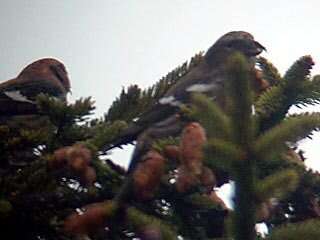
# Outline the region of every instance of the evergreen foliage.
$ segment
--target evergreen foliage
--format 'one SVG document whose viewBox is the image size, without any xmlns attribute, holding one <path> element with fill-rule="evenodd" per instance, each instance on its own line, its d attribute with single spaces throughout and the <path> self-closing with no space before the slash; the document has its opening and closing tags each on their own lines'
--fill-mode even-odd
<svg viewBox="0 0 320 240">
<path fill-rule="evenodd" d="M 0 118 L 0 216 L 1 238 L 6 239 L 59 239 L 63 240 L 82 239 L 98 240 L 103 239 L 190 239 L 194 240 L 219 239 L 253 240 L 260 238 L 255 231 L 255 223 L 264 222 L 270 227 L 266 239 L 318 239 L 320 235 L 318 220 L 314 219 L 320 216 L 319 196 L 320 192 L 320 174 L 305 168 L 303 154 L 295 152 L 294 145 L 320 127 L 320 113 L 307 113 L 288 116 L 290 106 L 319 103 L 320 94 L 319 76 L 310 77 L 313 62 L 310 56 L 305 56 L 296 61 L 283 76 L 263 57 L 258 62 L 264 80 L 268 82 L 269 87 L 261 93 L 256 93 L 251 87 L 256 76 L 241 54 L 235 54 L 225 66 L 229 73 L 225 91 L 226 105 L 222 108 L 201 94 L 194 95 L 192 105 L 181 108 L 181 115 L 190 121 L 179 138 L 158 139 L 143 161 L 138 164 L 134 174 L 129 175 L 117 164 L 121 159 L 111 160 L 101 149 L 104 144 L 110 143 L 133 121 L 149 109 L 168 89 L 202 60 L 202 54 L 198 54 L 188 62 L 175 69 L 150 88 L 143 90 L 135 85 L 123 90 L 111 106 L 103 119 L 90 119 L 94 106 L 90 98 L 80 99 L 71 105 L 41 94 L 36 100 L 40 115 Z M 233 180 L 235 184 L 234 210 L 228 209 L 216 192 L 216 187 Z"/>
<path fill-rule="evenodd" d="M 105 120 L 108 121 L 123 120 L 129 122 L 133 120 L 138 117 L 145 112 L 165 94 L 167 90 L 195 67 L 203 58 L 202 52 L 201 52 L 192 57 L 190 61 L 183 64 L 167 74 L 166 76 L 161 78 L 157 83 L 150 87 L 145 90 L 143 90 L 136 85 L 129 86 L 127 90 L 123 89 L 122 90 L 119 97 L 112 103 L 110 108 L 105 116 Z"/>
</svg>

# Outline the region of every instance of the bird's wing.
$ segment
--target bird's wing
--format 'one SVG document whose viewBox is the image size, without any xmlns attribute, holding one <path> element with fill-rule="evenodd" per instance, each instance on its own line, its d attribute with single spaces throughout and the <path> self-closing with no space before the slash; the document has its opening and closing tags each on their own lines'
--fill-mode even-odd
<svg viewBox="0 0 320 240">
<path fill-rule="evenodd" d="M 194 93 L 202 93 L 207 95 L 213 99 L 215 99 L 216 96 L 221 94 L 221 90 L 225 79 L 225 74 L 223 69 L 217 68 L 212 68 L 205 64 L 203 64 L 187 75 L 185 77 L 182 81 L 177 82 L 173 87 L 168 90 L 164 97 L 159 100 L 159 103 L 166 105 L 174 105 L 179 106 L 182 104 L 189 104 L 191 100 L 191 95 Z"/>
<path fill-rule="evenodd" d="M 181 104 L 188 104 L 190 101 L 190 97 L 192 93 L 196 92 L 209 93 L 216 92 L 222 80 L 219 71 L 212 70 L 205 65 L 203 66 L 199 65 L 194 69 L 182 78 L 173 86 L 166 93 L 151 109 L 144 113 L 123 132 L 120 136 L 116 138 L 114 142 L 104 147 L 103 150 L 104 151 L 126 144 L 133 142 L 144 130 L 164 121 L 179 111 Z"/>
<path fill-rule="evenodd" d="M 18 79 L 13 79 L 1 84 L 0 85 L 0 97 L 5 95 L 6 96 L 13 99 L 13 100 L 22 101 L 34 101 L 37 95 L 41 93 L 45 93 L 53 96 L 58 97 L 61 92 L 60 88 L 51 82 L 51 81 L 39 79 L 35 79 L 27 81 L 27 80 L 16 78 Z"/>
<path fill-rule="evenodd" d="M 19 90 L 15 91 L 4 91 L 3 93 L 8 97 L 15 101 L 20 102 L 25 102 L 34 103 L 34 102 L 30 100 L 25 96 L 22 94 L 21 94 Z"/>
<path fill-rule="evenodd" d="M 31 95 L 37 92 L 37 91 L 33 85 L 26 82 L 20 82 L 15 79 L 13 79 L 0 84 L 0 115 L 3 116 L 26 115 L 30 114 L 34 114 L 38 113 L 37 107 L 34 101 L 36 97 Z"/>
</svg>

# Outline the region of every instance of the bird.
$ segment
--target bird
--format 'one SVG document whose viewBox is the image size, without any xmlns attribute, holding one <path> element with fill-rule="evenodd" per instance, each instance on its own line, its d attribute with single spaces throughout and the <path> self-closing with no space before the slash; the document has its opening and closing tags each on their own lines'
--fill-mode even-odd
<svg viewBox="0 0 320 240">
<path fill-rule="evenodd" d="M 172 136 L 176 136 L 182 131 L 183 125 L 179 114 L 180 106 L 190 103 L 192 94 L 197 93 L 205 94 L 219 105 L 223 105 L 224 84 L 227 76 L 226 64 L 230 56 L 239 51 L 245 57 L 249 64 L 249 66 L 254 68 L 257 56 L 267 49 L 254 39 L 253 35 L 244 31 L 231 31 L 222 36 L 208 49 L 200 63 L 180 79 L 171 87 L 168 90 L 149 111 L 143 114 L 124 131 L 112 144 L 107 144 L 101 149 L 104 151 L 130 143 L 136 140 L 136 144 L 128 169 L 128 173 L 132 172 L 142 157 L 150 148 L 156 139 Z"/>
<path fill-rule="evenodd" d="M 60 100 L 66 103 L 66 97 L 71 88 L 70 82 L 66 68 L 62 62 L 53 58 L 43 58 L 33 62 L 28 65 L 14 78 L 0 83 L 0 124 L 9 128 L 11 133 L 26 129 L 28 130 L 33 129 L 39 130 L 43 129 L 47 130 L 46 126 L 47 126 L 48 119 L 46 116 L 42 116 L 38 109 L 36 102 L 37 96 L 40 94 L 45 94 L 49 96 Z M 20 148 L 10 152 L 10 157 L 8 161 L 2 161 L 0 164 L 0 168 L 4 169 L 8 166 L 25 166 L 30 162 L 34 160 L 36 156 L 34 149 L 27 145 L 25 146 L 20 146 Z"/>
<path fill-rule="evenodd" d="M 37 96 L 42 93 L 66 102 L 66 97 L 71 88 L 70 82 L 66 68 L 62 62 L 53 58 L 42 58 L 28 65 L 19 73 L 17 77 L 0 83 L 0 115 L 3 116 L 22 115 L 36 113 L 37 109 L 35 101 Z"/>
</svg>

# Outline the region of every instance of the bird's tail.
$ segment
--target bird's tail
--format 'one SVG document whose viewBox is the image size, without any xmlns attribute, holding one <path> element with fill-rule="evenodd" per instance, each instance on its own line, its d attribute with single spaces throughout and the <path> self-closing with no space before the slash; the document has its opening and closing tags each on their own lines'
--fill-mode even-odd
<svg viewBox="0 0 320 240">
<path fill-rule="evenodd" d="M 1 95 L 0 97 L 0 116 L 2 117 L 6 116 L 5 117 L 21 115 L 38 114 L 39 112 L 37 106 L 34 104 L 27 102 L 16 101 L 8 98 L 6 99 L 1 99 Z"/>
<path fill-rule="evenodd" d="M 165 105 L 161 104 L 157 104 L 142 116 L 135 122 L 130 124 L 128 128 L 109 144 L 105 145 L 102 149 L 103 153 L 107 151 L 114 148 L 131 143 L 136 140 L 139 135 L 145 130 L 154 125 L 166 119 L 176 113 L 180 109 L 176 106 L 171 106 L 167 104 Z"/>
</svg>

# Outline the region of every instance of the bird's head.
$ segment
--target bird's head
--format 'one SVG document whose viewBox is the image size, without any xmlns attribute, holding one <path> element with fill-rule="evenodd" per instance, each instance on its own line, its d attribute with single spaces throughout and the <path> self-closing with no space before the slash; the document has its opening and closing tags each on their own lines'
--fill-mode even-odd
<svg viewBox="0 0 320 240">
<path fill-rule="evenodd" d="M 57 60 L 52 58 L 44 58 L 36 61 L 30 64 L 24 68 L 18 76 L 18 77 L 22 77 L 27 76 L 34 77 L 43 78 L 47 80 L 56 81 L 62 86 L 65 91 L 65 92 L 69 92 L 71 88 L 69 77 L 65 67 L 64 64 Z"/>
<path fill-rule="evenodd" d="M 254 40 L 254 37 L 250 33 L 243 31 L 233 31 L 225 34 L 221 37 L 210 47 L 205 56 L 205 57 L 210 63 L 211 58 L 218 58 L 223 54 L 227 55 L 235 52 L 239 52 L 243 54 L 248 57 L 253 57 L 260 54 L 263 51 L 267 49 L 258 42 Z"/>
</svg>

